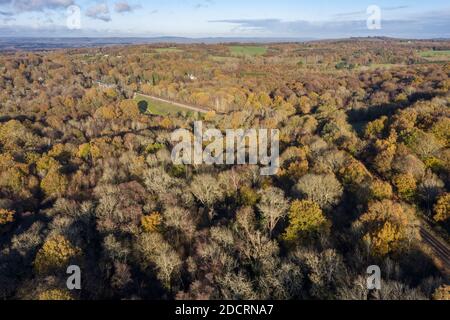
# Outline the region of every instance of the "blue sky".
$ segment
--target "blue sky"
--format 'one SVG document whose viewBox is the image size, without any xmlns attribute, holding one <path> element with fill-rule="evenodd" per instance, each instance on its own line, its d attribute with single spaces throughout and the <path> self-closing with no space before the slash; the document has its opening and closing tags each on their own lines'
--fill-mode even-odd
<svg viewBox="0 0 450 320">
<path fill-rule="evenodd" d="M 158 1 L 128 0 L 91 1 L 84 0 L 0 0 L 0 36 L 142 36 L 146 37 L 163 36 L 208 37 L 266 37 L 301 38 L 337 38 L 355 36 L 383 36 L 422 38 L 450 37 L 450 1 L 446 0 L 392 0 L 350 1 L 346 0 L 334 1 L 316 0 L 312 1 L 290 0 L 171 0 Z M 377 5 L 381 10 L 381 30 L 368 30 L 366 22 L 369 16 L 366 11 L 370 5 Z M 81 9 L 80 30 L 70 30 L 67 26 L 67 7 L 75 5 Z"/>
</svg>

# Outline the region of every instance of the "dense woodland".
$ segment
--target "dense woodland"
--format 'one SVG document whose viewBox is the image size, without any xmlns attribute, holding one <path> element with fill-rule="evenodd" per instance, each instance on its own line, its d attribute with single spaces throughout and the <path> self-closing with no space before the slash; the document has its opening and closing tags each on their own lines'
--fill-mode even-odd
<svg viewBox="0 0 450 320">
<path fill-rule="evenodd" d="M 177 49 L 161 50 L 162 46 L 122 46 L 88 49 L 3 53 L 0 58 L 0 299 L 450 299 L 448 260 L 435 254 L 420 235 L 422 226 L 448 244 L 450 209 L 450 62 L 425 59 L 421 51 L 450 50 L 450 42 L 402 41 L 383 39 L 355 39 L 351 40 L 269 45 L 263 55 L 234 55 L 227 45 L 176 45 Z M 276 176 L 261 177 L 257 166 L 172 165 L 170 134 L 177 128 L 191 129 L 194 121 L 201 119 L 208 128 L 278 128 L 281 132 L 281 168 Z M 135 91 L 211 109 L 205 114 L 183 112 L 170 116 L 148 115 L 133 98 Z M 368 292 L 366 285 L 366 268 L 371 265 L 380 265 L 383 278 L 382 291 Z M 66 268 L 73 263 L 82 269 L 82 290 L 68 291 Z"/>
</svg>

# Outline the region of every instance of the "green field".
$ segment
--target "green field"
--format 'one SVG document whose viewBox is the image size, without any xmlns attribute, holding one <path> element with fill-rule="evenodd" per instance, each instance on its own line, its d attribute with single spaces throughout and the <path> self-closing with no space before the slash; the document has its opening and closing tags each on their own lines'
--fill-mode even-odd
<svg viewBox="0 0 450 320">
<path fill-rule="evenodd" d="M 155 49 L 156 52 L 161 53 L 180 53 L 184 51 L 184 50 L 174 47 L 169 47 L 167 48 L 159 48 Z"/>
<path fill-rule="evenodd" d="M 188 112 L 195 113 L 194 111 L 187 109 L 168 103 L 156 100 L 140 95 L 136 95 L 135 101 L 137 101 L 140 111 L 145 114 L 159 115 L 163 116 L 170 115 L 176 115 L 181 112 Z"/>
<path fill-rule="evenodd" d="M 419 54 L 421 57 L 426 59 L 430 61 L 450 61 L 450 50 L 429 50 L 425 51 L 419 52 Z"/>
<path fill-rule="evenodd" d="M 266 47 L 258 46 L 230 46 L 229 48 L 231 53 L 234 55 L 239 56 L 260 56 L 266 54 L 267 50 L 267 48 Z"/>
</svg>

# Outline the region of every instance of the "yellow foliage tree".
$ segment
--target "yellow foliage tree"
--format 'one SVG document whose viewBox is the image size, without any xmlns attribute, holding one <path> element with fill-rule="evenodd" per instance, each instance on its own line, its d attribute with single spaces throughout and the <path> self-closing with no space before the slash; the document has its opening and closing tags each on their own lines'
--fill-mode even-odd
<svg viewBox="0 0 450 320">
<path fill-rule="evenodd" d="M 381 118 L 368 123 L 365 129 L 364 133 L 365 137 L 370 139 L 373 138 L 381 138 L 381 135 L 385 128 L 388 118 L 385 116 L 381 117 Z"/>
<path fill-rule="evenodd" d="M 98 118 L 106 120 L 112 120 L 116 118 L 117 116 L 117 115 L 113 107 L 108 106 L 104 106 L 97 109 L 94 115 L 95 118 Z"/>
<path fill-rule="evenodd" d="M 383 256 L 394 250 L 397 250 L 398 244 L 402 238 L 402 232 L 399 226 L 395 225 L 388 221 L 381 226 L 381 228 L 369 234 L 366 234 L 363 239 L 366 243 L 370 243 L 374 251 L 377 255 Z"/>
<path fill-rule="evenodd" d="M 158 232 L 160 229 L 162 222 L 162 218 L 161 214 L 157 212 L 153 212 L 153 213 L 147 216 L 142 217 L 141 219 L 141 223 L 142 227 L 145 232 Z"/>
<path fill-rule="evenodd" d="M 79 146 L 78 149 L 77 156 L 80 158 L 84 159 L 88 159 L 91 157 L 92 159 L 96 159 L 102 156 L 101 151 L 99 147 L 93 142 L 89 142 L 91 143 L 86 143 Z"/>
<path fill-rule="evenodd" d="M 208 111 L 204 116 L 205 121 L 212 121 L 216 116 L 216 112 L 214 111 Z"/>
<path fill-rule="evenodd" d="M 14 217 L 15 213 L 14 211 L 4 209 L 0 209 L 0 225 L 4 225 L 8 223 L 10 223 L 14 221 Z"/>
<path fill-rule="evenodd" d="M 10 120 L 4 124 L 0 124 L 0 142 L 3 146 L 3 150 L 19 151 L 17 147 L 16 143 L 20 138 L 24 136 L 27 131 L 25 127 L 22 124 L 22 123 L 16 120 Z"/>
<path fill-rule="evenodd" d="M 370 204 L 367 212 L 361 216 L 356 225 L 357 229 L 361 230 L 363 234 L 363 240 L 369 247 L 372 253 L 377 256 L 384 256 L 390 253 L 398 252 L 407 247 L 414 240 L 418 238 L 417 225 L 414 218 L 414 214 L 410 208 L 399 203 L 389 200 L 384 200 Z"/>
<path fill-rule="evenodd" d="M 56 235 L 46 240 L 44 244 L 37 254 L 34 263 L 35 270 L 39 273 L 45 273 L 54 269 L 62 268 L 66 268 L 72 259 L 81 254 L 81 250 L 73 245 L 61 235 Z"/>
<path fill-rule="evenodd" d="M 52 149 L 48 152 L 48 156 L 55 158 L 60 157 L 63 153 L 65 150 L 65 149 L 63 144 L 57 144 L 52 147 Z"/>
<path fill-rule="evenodd" d="M 68 108 L 72 108 L 75 107 L 75 99 L 74 101 L 73 97 L 69 96 L 67 97 L 65 97 L 64 100 L 63 104 Z"/>
<path fill-rule="evenodd" d="M 47 155 L 45 155 L 40 158 L 40 160 L 39 158 L 36 164 L 36 168 L 39 174 L 43 175 L 44 174 L 48 172 L 51 168 L 60 166 L 59 165 L 59 164 L 54 158 Z"/>
<path fill-rule="evenodd" d="M 100 158 L 102 154 L 101 150 L 97 144 L 93 143 L 91 143 L 90 148 L 90 153 L 93 159 L 95 159 Z"/>
<path fill-rule="evenodd" d="M 165 117 L 165 118 L 161 120 L 160 125 L 161 127 L 165 129 L 169 129 L 173 126 L 173 122 L 172 121 L 170 118 Z"/>
<path fill-rule="evenodd" d="M 106 96 L 111 99 L 114 99 L 118 97 L 118 93 L 116 89 L 112 88 L 109 88 L 104 91 Z"/>
<path fill-rule="evenodd" d="M 417 188 L 416 181 L 414 177 L 411 173 L 407 173 L 405 174 L 399 174 L 394 176 L 393 181 L 395 187 L 396 187 L 397 191 L 402 198 L 406 200 L 412 200 L 414 197 Z"/>
<path fill-rule="evenodd" d="M 2 172 L 0 172 L 0 187 L 4 187 L 8 189 L 14 193 L 20 193 L 24 187 L 25 185 L 25 177 L 24 172 L 23 172 L 17 168 L 13 167 L 9 168 Z"/>
<path fill-rule="evenodd" d="M 376 170 L 381 173 L 384 173 L 390 170 L 395 155 L 396 149 L 395 136 L 391 138 L 384 140 L 376 140 L 375 144 L 376 154 L 373 160 L 373 165 Z"/>
<path fill-rule="evenodd" d="M 0 187 L 3 187 L 16 194 L 22 193 L 26 187 L 26 176 L 29 174 L 28 165 L 16 162 L 9 152 L 5 154 L 0 154 Z"/>
<path fill-rule="evenodd" d="M 388 199 L 392 198 L 393 194 L 392 186 L 388 183 L 384 181 L 377 179 L 373 181 L 372 182 L 370 186 L 370 196 L 372 200 L 379 200 Z"/>
<path fill-rule="evenodd" d="M 312 108 L 311 101 L 308 96 L 303 96 L 299 98 L 299 107 L 300 111 L 304 114 L 308 114 L 310 113 Z"/>
<path fill-rule="evenodd" d="M 440 197 L 434 207 L 434 211 L 435 215 L 433 216 L 434 220 L 438 222 L 442 222 L 447 221 L 450 217 L 450 193 L 446 193 Z"/>
<path fill-rule="evenodd" d="M 43 301 L 64 301 L 73 300 L 73 299 L 69 292 L 59 289 L 50 289 L 52 290 L 48 290 L 41 292 L 38 296 L 38 300 Z"/>
<path fill-rule="evenodd" d="M 371 179 L 371 174 L 363 164 L 355 159 L 351 159 L 340 171 L 340 174 L 344 183 L 345 184 L 353 189 L 358 188 L 362 183 L 368 179 Z"/>
<path fill-rule="evenodd" d="M 447 146 L 450 146 L 450 118 L 446 117 L 440 119 L 434 124 L 433 125 L 432 129 L 432 133 L 440 140 L 445 142 Z"/>
<path fill-rule="evenodd" d="M 140 111 L 136 102 L 137 101 L 131 100 L 124 100 L 120 103 L 119 107 L 122 112 L 122 115 L 125 117 L 132 119 L 137 117 L 140 115 Z"/>
<path fill-rule="evenodd" d="M 309 200 L 296 200 L 291 205 L 289 213 L 289 224 L 282 238 L 288 243 L 294 243 L 299 240 L 304 240 L 320 234 L 329 232 L 331 225 L 329 221 L 326 218 L 318 204 Z"/>
<path fill-rule="evenodd" d="M 441 287 L 437 288 L 433 294 L 433 300 L 437 300 L 448 301 L 450 300 L 450 285 L 442 285 Z"/>
<path fill-rule="evenodd" d="M 68 181 L 66 177 L 59 172 L 59 167 L 51 167 L 47 174 L 42 180 L 40 184 L 41 188 L 47 196 L 60 196 L 64 194 L 66 190 L 68 185 Z"/>
<path fill-rule="evenodd" d="M 88 143 L 86 143 L 79 146 L 77 156 L 81 158 L 87 159 L 89 157 L 90 153 L 90 144 Z"/>
<path fill-rule="evenodd" d="M 284 177 L 288 177 L 297 180 L 299 179 L 307 173 L 309 166 L 308 160 L 304 159 L 306 160 L 301 160 L 293 162 L 290 163 L 287 169 L 283 169 L 279 171 L 279 176 Z"/>
<path fill-rule="evenodd" d="M 259 103 L 264 107 L 268 107 L 272 104 L 272 100 L 268 94 L 264 92 L 263 92 L 259 94 L 258 99 Z"/>
</svg>

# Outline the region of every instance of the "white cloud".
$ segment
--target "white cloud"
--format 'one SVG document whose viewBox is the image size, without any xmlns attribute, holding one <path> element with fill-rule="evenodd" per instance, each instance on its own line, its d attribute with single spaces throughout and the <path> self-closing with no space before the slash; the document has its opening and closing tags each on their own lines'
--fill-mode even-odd
<svg viewBox="0 0 450 320">
<path fill-rule="evenodd" d="M 142 8 L 142 6 L 138 4 L 133 5 L 128 3 L 128 1 L 118 1 L 117 3 L 116 1 L 114 8 L 115 12 L 120 13 L 130 13 L 136 10 L 137 9 Z"/>
<path fill-rule="evenodd" d="M 119 13 L 131 12 L 133 11 L 133 7 L 126 1 L 115 2 L 115 11 Z"/>
<path fill-rule="evenodd" d="M 19 12 L 30 11 L 41 11 L 45 9 L 57 9 L 66 8 L 74 4 L 74 0 L 18 0 L 8 1 L 2 0 L 0 3 L 13 3 L 14 8 Z"/>
<path fill-rule="evenodd" d="M 367 30 L 366 19 L 331 20 L 316 22 L 306 21 L 308 20 L 284 21 L 280 19 L 233 19 L 213 20 L 208 22 L 225 24 L 231 27 L 231 31 L 235 34 L 244 33 L 262 34 L 269 36 L 303 37 L 326 38 L 339 38 L 355 36 L 387 36 L 409 38 L 421 38 L 450 37 L 450 11 L 443 11 L 437 12 L 424 12 L 418 15 L 405 17 L 401 19 L 382 20 L 382 30 Z"/>
<path fill-rule="evenodd" d="M 93 19 L 101 20 L 107 22 L 111 21 L 111 18 L 109 8 L 107 4 L 105 3 L 100 3 L 88 8 L 85 15 Z"/>
</svg>

